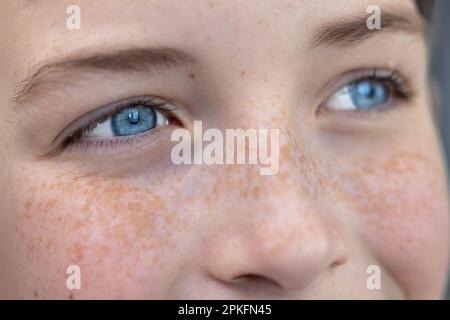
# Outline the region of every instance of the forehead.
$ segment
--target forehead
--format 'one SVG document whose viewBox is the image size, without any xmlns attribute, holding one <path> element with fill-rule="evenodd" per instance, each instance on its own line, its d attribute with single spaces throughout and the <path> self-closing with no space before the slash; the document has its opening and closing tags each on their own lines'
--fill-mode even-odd
<svg viewBox="0 0 450 320">
<path fill-rule="evenodd" d="M 335 15 L 350 15 L 356 10 L 364 10 L 373 4 L 379 5 L 382 10 L 394 7 L 407 8 L 411 9 L 415 7 L 413 0 L 278 0 L 243 1 L 239 0 L 151 0 L 136 0 L 132 1 L 122 0 L 98 1 L 80 0 L 75 3 L 81 9 L 85 26 L 90 27 L 101 25 L 123 27 L 123 25 L 136 24 L 144 26 L 160 26 L 160 28 L 153 28 L 149 31 L 155 32 L 160 31 L 162 27 L 172 26 L 176 27 L 188 22 L 193 26 L 199 26 L 203 23 L 209 23 L 211 27 L 219 24 L 225 27 L 238 23 L 253 22 L 258 19 L 263 18 L 268 21 L 280 21 L 294 19 L 300 19 L 306 23 L 329 18 Z M 26 24 L 31 26 L 50 27 L 57 28 L 64 25 L 67 8 L 74 3 L 68 0 L 57 1 L 47 0 L 20 0 L 3 4 L 4 8 L 0 14 L 11 22 L 15 22 L 19 25 Z M 177 20 L 166 21 L 167 18 L 177 18 Z"/>
<path fill-rule="evenodd" d="M 134 46 L 152 45 L 157 46 L 182 46 L 188 48 L 210 48 L 224 44 L 242 49 L 270 46 L 274 38 L 285 39 L 291 43 L 294 38 L 298 44 L 304 44 L 316 26 L 331 21 L 335 18 L 343 18 L 366 11 L 369 6 L 375 3 L 380 6 L 382 11 L 397 8 L 408 11 L 415 11 L 414 1 L 400 0 L 295 0 L 264 0 L 256 1 L 222 0 L 207 1 L 197 0 L 143 0 L 77 1 L 81 14 L 81 30 L 69 30 L 66 26 L 66 22 L 70 15 L 66 10 L 74 1 L 30 0 L 6 2 L 0 14 L 0 30 L 4 30 L 0 41 L 6 41 L 12 50 L 26 48 L 27 56 L 63 54 L 69 49 L 76 50 L 88 46 L 107 46 L 112 43 Z M 42 56 L 37 60 L 44 60 L 49 56 Z M 14 58 L 20 57 L 15 54 Z"/>
</svg>

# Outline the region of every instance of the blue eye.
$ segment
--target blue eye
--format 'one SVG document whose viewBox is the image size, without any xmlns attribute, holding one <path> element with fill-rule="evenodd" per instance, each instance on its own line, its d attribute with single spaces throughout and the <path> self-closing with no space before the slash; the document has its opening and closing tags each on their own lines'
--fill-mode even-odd
<svg viewBox="0 0 450 320">
<path fill-rule="evenodd" d="M 143 106 L 138 106 L 136 107 L 126 108 L 117 113 L 111 117 L 111 128 L 114 135 L 119 136 L 124 136 L 137 134 L 142 133 L 151 129 L 155 128 L 157 123 L 157 116 L 155 110 L 149 107 Z"/>
<path fill-rule="evenodd" d="M 389 88 L 384 83 L 375 81 L 367 80 L 363 80 L 352 85 L 350 89 L 352 101 L 355 106 L 359 109 L 367 109 L 378 106 L 382 105 L 388 101 L 389 97 Z"/>
<path fill-rule="evenodd" d="M 85 136 L 106 137 L 128 136 L 140 134 L 153 129 L 157 127 L 168 123 L 168 119 L 153 107 L 144 105 L 132 105 L 117 112 L 108 117 L 94 126 L 84 133 Z"/>
<path fill-rule="evenodd" d="M 383 106 L 387 103 L 392 94 L 390 86 L 383 80 L 369 79 L 365 79 L 346 85 L 333 94 L 328 101 L 327 106 L 328 109 L 339 110 L 368 110 Z"/>
</svg>

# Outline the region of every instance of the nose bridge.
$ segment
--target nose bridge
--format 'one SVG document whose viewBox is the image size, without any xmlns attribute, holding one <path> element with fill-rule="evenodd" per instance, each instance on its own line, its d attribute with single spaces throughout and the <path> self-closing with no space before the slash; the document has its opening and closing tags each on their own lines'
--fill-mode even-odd
<svg viewBox="0 0 450 320">
<path fill-rule="evenodd" d="M 293 169 L 294 162 L 288 159 L 281 173 L 273 176 L 261 176 L 254 167 L 246 166 L 240 169 L 246 173 L 242 179 L 242 183 L 247 185 L 247 189 L 242 187 L 227 209 L 236 218 L 228 220 L 227 226 L 221 230 L 221 240 L 212 244 L 211 252 L 215 252 L 212 265 L 216 275 L 223 280 L 228 281 L 251 276 L 268 279 L 284 289 L 291 290 L 303 288 L 328 268 L 343 260 L 341 247 L 335 240 L 332 228 L 321 205 L 313 196 L 312 189 L 302 185 L 306 181 L 312 182 L 311 177 L 305 178 L 301 172 Z"/>
<path fill-rule="evenodd" d="M 341 233 L 333 229 L 338 227 L 331 223 L 328 216 L 333 209 L 322 202 L 321 193 L 325 187 L 325 181 L 315 157 L 303 142 L 301 134 L 297 132 L 287 116 L 274 118 L 269 127 L 279 127 L 279 168 L 275 175 L 261 175 L 261 165 L 241 165 L 230 167 L 226 170 L 226 180 L 229 187 L 220 209 L 227 218 L 226 222 L 221 223 L 219 228 L 211 232 L 212 241 L 206 242 L 208 268 L 215 277 L 232 284 L 237 279 L 265 279 L 288 291 L 298 290 L 306 286 L 329 268 L 338 265 L 345 260 L 345 246 L 334 235 Z"/>
<path fill-rule="evenodd" d="M 245 173 L 241 182 L 246 188 L 242 188 L 237 200 L 239 204 L 241 213 L 247 212 L 244 221 L 249 224 L 249 229 L 257 241 L 261 244 L 260 248 L 264 248 L 263 244 L 269 248 L 277 242 L 284 244 L 288 242 L 295 246 L 297 242 L 307 243 L 311 241 L 323 245 L 327 240 L 328 228 L 322 205 L 326 202 L 318 196 L 321 188 L 325 188 L 321 174 L 311 155 L 306 154 L 300 139 L 292 140 L 286 129 L 281 133 L 282 137 L 279 147 L 279 170 L 275 175 L 263 176 L 258 168 L 247 166 L 241 168 Z M 275 246 L 280 249 L 287 246 Z"/>
</svg>

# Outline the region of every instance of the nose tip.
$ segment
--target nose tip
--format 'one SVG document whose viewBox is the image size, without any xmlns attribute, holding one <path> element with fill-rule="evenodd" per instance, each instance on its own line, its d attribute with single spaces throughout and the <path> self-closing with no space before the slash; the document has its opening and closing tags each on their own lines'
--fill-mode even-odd
<svg viewBox="0 0 450 320">
<path fill-rule="evenodd" d="M 333 254 L 334 250 L 331 241 L 326 236 L 310 239 L 305 239 L 299 242 L 293 241 L 285 244 L 273 250 L 267 251 L 255 252 L 253 258 L 259 267 L 256 269 L 261 277 L 271 281 L 283 290 L 290 291 L 295 291 L 303 289 L 306 287 L 328 269 L 333 268 L 341 264 L 344 259 Z"/>
<path fill-rule="evenodd" d="M 228 218 L 213 224 L 207 236 L 205 262 L 209 274 L 215 278 L 247 292 L 257 293 L 260 297 L 262 292 L 271 292 L 270 288 L 275 288 L 291 297 L 293 293 L 302 292 L 323 275 L 343 264 L 347 259 L 347 246 L 343 231 L 344 222 L 337 218 L 343 210 L 339 205 L 332 204 L 328 194 L 324 192 L 325 199 L 319 198 L 319 187 L 326 188 L 315 179 L 321 175 L 307 166 L 307 160 L 298 164 L 293 161 L 294 157 L 287 157 L 283 164 L 284 173 L 298 172 L 298 175 L 281 174 L 268 178 L 252 174 L 253 180 L 243 179 L 243 186 L 258 186 L 259 191 L 257 196 L 238 188 L 234 194 L 232 189 L 221 211 Z M 252 173 L 251 168 L 245 168 L 244 173 Z M 258 290 L 263 288 L 270 290 Z"/>
<path fill-rule="evenodd" d="M 245 236 L 237 238 L 228 237 L 228 240 L 220 241 L 220 249 L 214 251 L 222 255 L 215 260 L 216 264 L 212 268 L 215 277 L 224 282 L 242 287 L 251 288 L 271 287 L 286 292 L 296 292 L 304 289 L 322 274 L 345 263 L 346 257 L 342 246 L 338 246 L 338 241 L 334 241 L 325 230 L 316 231 L 315 233 L 307 235 L 300 230 L 290 229 L 290 232 L 282 233 L 276 236 L 270 233 L 251 239 Z"/>
</svg>

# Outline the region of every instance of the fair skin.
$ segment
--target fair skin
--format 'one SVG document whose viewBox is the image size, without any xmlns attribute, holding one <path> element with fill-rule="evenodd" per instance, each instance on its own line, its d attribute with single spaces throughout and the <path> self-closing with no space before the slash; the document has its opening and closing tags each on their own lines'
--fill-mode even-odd
<svg viewBox="0 0 450 320">
<path fill-rule="evenodd" d="M 449 247 L 446 175 L 433 117 L 427 78 L 425 39 L 412 1 L 313 1 L 177 1 L 77 1 L 82 13 L 81 30 L 68 30 L 65 25 L 66 9 L 73 1 L 22 1 L 2 1 L 0 13 L 0 67 L 2 74 L 0 81 L 0 298 L 61 299 L 245 298 L 342 299 L 440 298 L 445 285 Z M 275 176 L 261 176 L 256 165 L 173 165 L 170 156 L 170 132 L 179 127 L 189 128 L 195 119 L 212 128 L 278 128 L 280 132 L 280 170 Z M 114 138 L 62 148 L 53 141 L 67 137 L 67 128 L 109 103 L 140 96 L 156 96 L 176 104 L 175 121 L 157 128 L 153 134 L 118 144 Z M 399 72 L 414 92 L 408 99 L 394 96 L 386 106 L 373 111 L 321 109 L 333 93 L 360 71 L 375 69 Z M 370 4 L 378 4 L 384 12 L 393 12 L 411 21 L 406 30 L 394 26 L 349 43 L 321 43 L 315 46 L 310 43 L 322 26 L 362 15 Z M 156 66 L 131 64 L 118 59 L 107 65 L 64 63 L 45 69 L 32 86 L 17 99 L 18 87 L 43 65 L 98 55 L 114 55 L 135 48 L 171 48 L 187 53 L 173 64 Z M 78 264 L 82 273 L 82 290 L 66 289 L 66 267 Z M 381 290 L 368 290 L 366 269 L 373 264 L 381 269 Z"/>
</svg>

